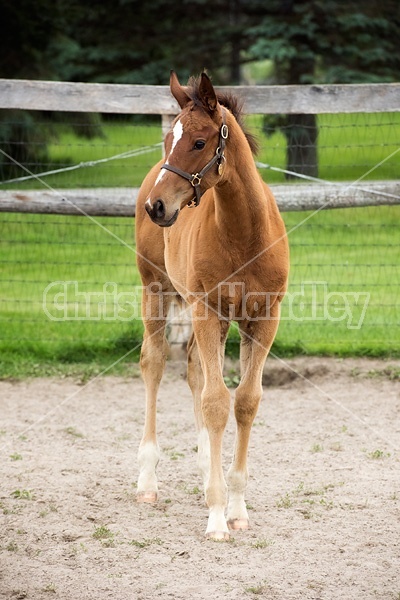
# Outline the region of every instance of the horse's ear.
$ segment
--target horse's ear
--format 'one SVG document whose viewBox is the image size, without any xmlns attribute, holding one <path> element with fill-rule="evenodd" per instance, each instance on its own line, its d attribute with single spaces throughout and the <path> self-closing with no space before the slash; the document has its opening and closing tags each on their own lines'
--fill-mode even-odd
<svg viewBox="0 0 400 600">
<path fill-rule="evenodd" d="M 201 79 L 199 87 L 199 95 L 203 105 L 208 112 L 214 112 L 216 108 L 218 103 L 216 94 L 210 79 L 204 71 L 201 75 Z"/>
<path fill-rule="evenodd" d="M 175 72 L 171 69 L 170 78 L 170 89 L 172 94 L 177 101 L 181 109 L 185 108 L 185 106 L 192 100 L 188 95 L 185 90 L 181 85 Z"/>
</svg>

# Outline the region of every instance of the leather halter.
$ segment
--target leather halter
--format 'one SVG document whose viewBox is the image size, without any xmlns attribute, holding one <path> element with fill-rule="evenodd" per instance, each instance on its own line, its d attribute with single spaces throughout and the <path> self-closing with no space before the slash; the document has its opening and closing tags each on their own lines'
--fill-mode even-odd
<svg viewBox="0 0 400 600">
<path fill-rule="evenodd" d="M 225 160 L 224 151 L 228 134 L 228 127 L 225 122 L 225 110 L 222 108 L 222 125 L 220 130 L 219 143 L 214 156 L 203 168 L 200 172 L 193 174 L 184 171 L 175 166 L 165 163 L 159 168 L 168 170 L 177 174 L 189 181 L 194 188 L 195 192 L 195 197 L 188 202 L 187 207 L 196 207 L 199 205 L 201 197 L 204 192 L 201 191 L 200 186 L 202 179 L 207 172 L 217 163 L 220 174 L 221 172 L 220 168 Z"/>
</svg>

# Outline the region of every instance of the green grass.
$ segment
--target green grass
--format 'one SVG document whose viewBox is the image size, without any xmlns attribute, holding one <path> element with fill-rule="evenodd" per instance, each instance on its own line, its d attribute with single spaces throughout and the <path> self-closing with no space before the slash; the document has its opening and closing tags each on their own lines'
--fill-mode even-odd
<svg viewBox="0 0 400 600">
<path fill-rule="evenodd" d="M 400 355 L 400 310 L 399 301 L 400 261 L 399 231 L 400 227 L 400 206 L 392 207 L 371 207 L 322 211 L 298 228 L 294 229 L 309 213 L 288 213 L 284 215 L 291 245 L 291 272 L 288 298 L 284 300 L 282 312 L 283 321 L 277 336 L 277 347 L 303 346 L 305 354 L 335 354 L 340 356 L 361 355 L 377 356 Z M 290 301 L 293 301 L 293 312 L 296 318 L 306 318 L 302 322 L 287 320 L 290 316 Z M 315 319 L 312 314 L 310 304 L 315 293 Z M 369 294 L 367 306 L 363 317 L 364 294 Z M 305 282 L 321 282 L 313 286 Z M 358 301 L 353 294 L 360 294 Z M 325 311 L 329 318 L 324 320 Z M 306 307 L 301 310 L 302 301 Z"/>
<path fill-rule="evenodd" d="M 0 261 L 1 296 L 0 301 L 0 377 L 15 377 L 58 374 L 92 376 L 105 370 L 109 373 L 132 373 L 132 363 L 138 360 L 143 330 L 139 316 L 140 280 L 136 267 L 133 219 L 97 218 L 16 214 L 3 214 L 1 218 Z M 400 249 L 399 244 L 400 206 L 321 211 L 307 220 L 311 213 L 284 213 L 291 249 L 291 267 L 289 293 L 283 304 L 282 320 L 272 352 L 280 357 L 302 354 L 323 354 L 341 356 L 400 356 L 399 316 Z M 355 179 L 389 153 L 400 136 L 400 125 L 393 125 L 394 115 L 321 115 L 320 175 L 329 179 Z M 162 132 L 157 125 L 139 126 L 106 123 L 103 139 L 79 140 L 67 131 L 63 131 L 58 144 L 52 143 L 51 152 L 54 161 L 76 163 L 114 154 L 159 141 Z M 136 186 L 160 154 L 159 150 L 127 161 L 115 161 L 49 179 L 55 187 L 116 186 L 121 185 Z M 263 138 L 260 160 L 282 166 L 286 163 L 283 134 L 277 133 L 269 139 Z M 399 171 L 399 155 L 374 172 L 373 179 L 394 177 Z M 226 351 L 235 357 L 238 353 L 238 333 L 232 329 Z M 363 296 L 355 297 L 357 293 L 369 293 L 369 302 L 360 328 L 353 328 L 362 315 Z M 63 320 L 62 302 L 64 293 L 68 293 L 67 320 Z M 270 182 L 283 180 L 280 176 L 266 170 L 263 175 Z M 120 308 L 119 319 L 113 319 L 116 297 Z M 252 117 L 252 126 L 260 126 L 260 117 Z M 323 318 L 327 309 L 330 319 Z M 315 307 L 312 314 L 313 294 Z"/>
<path fill-rule="evenodd" d="M 318 142 L 319 177 L 329 180 L 356 180 L 399 147 L 400 139 L 400 113 L 346 114 L 322 114 L 317 117 L 319 131 Z M 102 123 L 101 134 L 91 139 L 79 138 L 62 124 L 52 126 L 55 133 L 49 144 L 49 163 L 37 167 L 36 173 L 104 159 L 162 142 L 161 123 L 138 124 L 127 117 L 125 121 Z M 148 170 L 161 158 L 162 153 L 159 147 L 150 152 L 127 159 L 120 159 L 45 177 L 46 184 L 58 188 L 112 187 L 139 186 Z M 257 160 L 281 168 L 286 168 L 286 138 L 280 130 L 267 138 L 262 132 L 262 115 L 249 115 L 246 119 L 249 127 L 258 137 L 261 150 Z M 384 180 L 398 177 L 400 166 L 400 153 L 365 178 Z M 5 185 L 8 189 L 42 189 L 44 185 L 33 179 L 26 182 Z M 284 174 L 263 169 L 262 173 L 265 180 L 271 183 L 284 183 Z M 21 169 L 21 176 L 27 175 Z"/>
<path fill-rule="evenodd" d="M 99 526 L 101 527 L 96 527 L 94 532 L 92 535 L 93 538 L 98 540 L 111 539 L 114 537 L 114 533 L 109 529 L 105 526 Z"/>
<path fill-rule="evenodd" d="M 19 488 L 10 494 L 16 499 L 33 500 L 35 496 L 34 495 L 32 491 L 24 489 L 20 490 Z"/>
<path fill-rule="evenodd" d="M 368 114 L 360 113 L 358 114 L 323 114 L 317 116 L 318 130 L 318 162 L 319 166 L 318 177 L 330 181 L 353 181 L 364 176 L 366 172 L 385 159 L 400 146 L 400 117 L 398 113 L 376 113 Z M 262 126 L 262 115 L 248 117 L 248 123 L 251 130 L 255 132 L 260 141 L 261 150 L 257 158 L 261 162 L 268 164 L 274 167 L 286 168 L 286 139 L 281 131 L 277 131 L 270 138 L 260 133 Z M 364 181 L 375 180 L 395 179 L 399 177 L 400 167 L 400 152 L 367 176 Z M 270 183 L 285 183 L 285 174 L 263 168 L 262 173 L 264 180 Z"/>
<path fill-rule="evenodd" d="M 2 216 L 4 236 L 1 257 L 2 277 L 0 363 L 0 375 L 9 377 L 84 373 L 94 375 L 120 361 L 107 372 L 118 373 L 132 371 L 131 363 L 138 360 L 143 328 L 139 317 L 128 321 L 113 320 L 114 308 L 112 293 L 99 314 L 99 303 L 104 301 L 104 285 L 114 281 L 116 293 L 124 310 L 124 294 L 134 302 L 134 311 L 139 316 L 140 284 L 133 251 L 133 222 L 129 219 L 98 219 L 103 226 L 109 228 L 127 243 L 128 248 L 84 217 L 72 217 L 6 214 Z M 306 213 L 284 213 L 291 247 L 291 267 L 289 293 L 283 303 L 282 320 L 272 352 L 282 357 L 303 354 L 390 356 L 400 356 L 398 285 L 400 277 L 400 249 L 397 241 L 400 219 L 400 207 L 372 207 L 360 209 L 344 209 L 321 212 L 296 229 Z M 357 306 L 351 298 L 346 306 L 348 296 L 358 292 L 370 294 L 361 328 L 350 328 L 362 315 L 361 305 Z M 238 355 L 238 333 L 233 330 L 228 341 L 228 354 Z M 324 301 L 327 294 L 335 294 L 327 304 L 331 317 L 344 316 L 343 321 L 324 320 Z M 54 301 L 62 306 L 64 293 L 68 293 L 67 320 L 55 320 L 63 317 L 65 311 L 54 308 Z M 68 284 L 57 284 L 45 295 L 46 287 L 57 281 L 77 282 Z M 315 319 L 312 314 L 313 292 L 316 296 Z M 87 306 L 82 292 L 92 292 Z M 344 309 L 351 309 L 351 321 Z M 85 319 L 87 309 L 91 318 Z"/>
<path fill-rule="evenodd" d="M 135 263 L 133 221 L 126 219 L 96 218 L 103 228 L 83 217 L 2 214 L 2 221 L 1 265 L 2 291 L 0 306 L 1 331 L 0 352 L 0 373 L 16 377 L 20 371 L 29 375 L 52 374 L 59 366 L 63 373 L 72 374 L 87 369 L 87 365 L 96 364 L 95 372 L 99 372 L 130 351 L 127 359 L 131 362 L 138 359 L 143 330 L 140 318 L 129 321 L 113 320 L 113 295 L 109 295 L 104 313 L 98 312 L 98 306 L 102 299 L 107 282 L 113 282 L 123 310 L 126 303 L 121 295 L 129 294 L 127 300 L 140 298 L 140 290 L 135 291 L 140 282 Z M 64 311 L 53 309 L 54 302 L 62 303 L 63 297 L 55 295 L 67 293 L 68 306 L 66 315 L 69 320 L 63 321 Z M 84 293 L 98 293 L 89 297 L 87 306 Z M 112 371 L 117 372 L 123 366 L 119 363 Z M 73 282 L 68 284 L 53 284 L 58 281 Z M 106 232 L 113 232 L 121 241 Z M 109 318 L 95 318 L 99 314 Z"/>
<path fill-rule="evenodd" d="M 291 263 L 288 293 L 282 304 L 282 319 L 272 351 L 277 356 L 293 356 L 301 354 L 347 356 L 395 357 L 400 355 L 400 310 L 399 299 L 400 263 L 399 231 L 400 227 L 400 206 L 392 207 L 372 207 L 321 211 L 303 224 L 298 226 L 311 213 L 284 213 L 291 250 Z M 236 356 L 239 336 L 236 332 L 228 343 L 229 351 Z M 368 302 L 363 316 L 363 308 L 366 298 Z"/>
<path fill-rule="evenodd" d="M 73 166 L 82 163 L 89 163 L 117 156 L 123 153 L 138 150 L 145 146 L 151 146 L 160 143 L 162 139 L 161 120 L 159 124 L 141 125 L 127 120 L 126 122 L 104 123 L 101 129 L 102 135 L 92 139 L 78 138 L 72 131 L 61 125 L 53 127 L 57 134 L 48 145 L 50 163 L 35 166 L 35 174 Z M 156 147 L 151 151 L 129 158 L 116 159 L 44 177 L 44 181 L 51 187 L 59 188 L 126 187 L 139 186 L 148 171 L 162 156 L 162 147 Z M 9 189 L 43 189 L 43 183 L 34 179 L 28 181 L 18 182 L 1 187 Z M 26 172 L 21 170 L 20 177 L 27 176 Z"/>
</svg>

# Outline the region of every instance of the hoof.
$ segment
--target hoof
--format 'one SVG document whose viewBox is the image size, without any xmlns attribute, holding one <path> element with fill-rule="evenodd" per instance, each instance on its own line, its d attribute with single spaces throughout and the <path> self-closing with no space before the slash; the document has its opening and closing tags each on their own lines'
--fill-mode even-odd
<svg viewBox="0 0 400 600">
<path fill-rule="evenodd" d="M 249 527 L 249 523 L 248 519 L 230 519 L 232 520 L 228 520 L 228 526 L 230 530 L 247 530 Z"/>
<path fill-rule="evenodd" d="M 157 501 L 157 496 L 158 498 L 157 492 L 138 492 L 136 498 L 138 503 L 156 503 Z"/>
<path fill-rule="evenodd" d="M 230 537 L 229 533 L 228 532 L 220 531 L 215 531 L 217 532 L 212 532 L 206 533 L 206 539 L 209 539 L 215 541 L 229 541 Z"/>
</svg>

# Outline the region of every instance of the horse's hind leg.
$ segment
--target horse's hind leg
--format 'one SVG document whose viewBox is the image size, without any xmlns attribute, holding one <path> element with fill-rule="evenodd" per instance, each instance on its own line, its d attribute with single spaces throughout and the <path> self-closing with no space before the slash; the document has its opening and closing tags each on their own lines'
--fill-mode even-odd
<svg viewBox="0 0 400 600">
<path fill-rule="evenodd" d="M 188 383 L 192 393 L 194 405 L 194 410 L 196 426 L 198 436 L 197 457 L 197 463 L 202 476 L 204 487 L 205 488 L 208 480 L 209 474 L 210 450 L 208 433 L 203 420 L 201 405 L 201 396 L 204 385 L 204 378 L 202 369 L 196 340 L 192 332 L 187 348 L 188 370 L 187 368 Z"/>
<path fill-rule="evenodd" d="M 234 407 L 237 426 L 234 456 L 227 476 L 229 496 L 227 518 L 229 529 L 248 529 L 249 521 L 245 500 L 245 493 L 248 477 L 247 460 L 248 448 L 252 424 L 256 415 L 262 395 L 262 373 L 264 364 L 277 330 L 278 324 L 279 307 L 277 302 L 271 310 L 271 316 L 275 315 L 275 318 L 252 323 L 250 327 L 242 326 L 241 331 L 242 338 L 241 345 L 241 365 L 242 375 L 240 384 L 236 390 Z"/>
<path fill-rule="evenodd" d="M 156 407 L 158 390 L 165 366 L 168 345 L 165 336 L 165 327 L 168 308 L 168 295 L 149 293 L 145 287 L 143 291 L 142 311 L 145 330 L 140 359 L 141 370 L 146 389 L 146 406 L 144 430 L 138 453 L 139 473 L 137 488 L 137 502 L 156 502 L 158 495 L 158 490 L 156 470 L 160 455 L 157 439 L 156 420 Z"/>
</svg>

